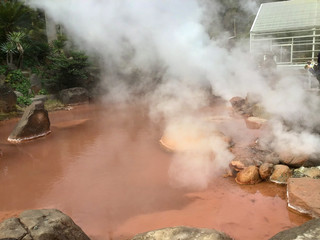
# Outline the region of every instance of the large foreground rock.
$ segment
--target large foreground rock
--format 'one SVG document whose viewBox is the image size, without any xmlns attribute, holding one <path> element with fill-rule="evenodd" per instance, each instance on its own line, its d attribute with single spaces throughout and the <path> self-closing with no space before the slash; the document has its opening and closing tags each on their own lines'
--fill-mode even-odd
<svg viewBox="0 0 320 240">
<path fill-rule="evenodd" d="M 290 178 L 288 181 L 287 189 L 288 203 L 288 207 L 300 212 L 309 214 L 314 217 L 320 217 L 320 179 L 315 179 L 305 177 L 301 178 Z"/>
<path fill-rule="evenodd" d="M 232 238 L 227 235 L 226 234 L 212 229 L 207 229 L 193 228 L 181 226 L 179 227 L 166 228 L 143 233 L 137 235 L 133 238 L 130 240 L 232 240 Z"/>
<path fill-rule="evenodd" d="M 319 240 L 320 238 L 320 219 L 313 219 L 298 227 L 296 227 L 280 232 L 274 236 L 270 239 L 268 240 Z"/>
<path fill-rule="evenodd" d="M 0 85 L 0 112 L 8 112 L 16 110 L 17 97 L 13 90 L 9 88 L 4 85 Z"/>
<path fill-rule="evenodd" d="M 65 104 L 76 104 L 85 103 L 89 101 L 89 96 L 88 91 L 84 88 L 78 87 L 74 87 L 76 88 L 63 89 L 65 90 L 60 91 L 60 100 Z"/>
<path fill-rule="evenodd" d="M 304 163 L 308 161 L 309 157 L 309 156 L 305 154 L 301 154 L 297 155 L 287 152 L 288 153 L 281 153 L 279 154 L 280 160 L 280 162 L 284 164 L 289 166 L 290 167 L 300 167 L 304 165 Z"/>
<path fill-rule="evenodd" d="M 8 141 L 13 142 L 19 142 L 25 140 L 29 140 L 44 136 L 50 133 L 50 123 L 47 110 L 46 112 L 43 102 L 37 101 L 31 104 L 25 111 L 21 119 L 17 124 L 12 132 L 8 138 Z"/>
<path fill-rule="evenodd" d="M 13 240 L 90 240 L 88 236 L 82 231 L 80 227 L 75 224 L 72 219 L 60 211 L 55 209 L 44 209 L 42 210 L 29 210 L 24 212 L 20 214 L 19 218 L 11 218 L 4 221 L 0 224 L 0 240 L 8 239 Z"/>
</svg>

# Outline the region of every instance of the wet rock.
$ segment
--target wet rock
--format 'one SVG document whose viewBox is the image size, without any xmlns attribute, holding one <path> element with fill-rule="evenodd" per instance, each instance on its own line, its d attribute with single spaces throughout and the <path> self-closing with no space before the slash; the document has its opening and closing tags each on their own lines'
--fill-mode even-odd
<svg viewBox="0 0 320 240">
<path fill-rule="evenodd" d="M 320 219 L 314 219 L 309 221 L 298 227 L 296 227 L 280 232 L 274 236 L 270 239 L 268 240 L 315 240 L 320 239 Z"/>
<path fill-rule="evenodd" d="M 22 117 L 13 130 L 8 138 L 8 141 L 13 142 L 19 142 L 23 140 L 29 140 L 44 136 L 50 133 L 50 123 L 47 110 L 46 112 L 43 102 L 37 101 L 32 103 L 29 107 L 27 107 Z"/>
<path fill-rule="evenodd" d="M 238 184 L 255 184 L 260 182 L 261 180 L 259 173 L 258 167 L 254 166 L 250 166 L 246 168 L 238 173 L 236 179 L 235 179 Z"/>
<path fill-rule="evenodd" d="M 281 184 L 286 184 L 288 179 L 291 177 L 292 173 L 289 167 L 285 165 L 282 165 L 278 164 L 280 165 L 275 165 L 273 171 L 272 175 L 270 177 L 270 181 Z"/>
<path fill-rule="evenodd" d="M 247 128 L 252 129 L 260 129 L 264 123 L 265 124 L 267 121 L 267 120 L 262 118 L 254 117 L 249 117 L 245 119 L 245 121 Z"/>
<path fill-rule="evenodd" d="M 139 234 L 132 238 L 131 240 L 170 240 L 174 239 L 185 240 L 231 240 L 233 239 L 224 233 L 217 231 L 213 229 L 207 229 L 195 228 L 180 226 L 182 227 L 177 227 L 167 228 L 156 230 L 144 233 Z"/>
<path fill-rule="evenodd" d="M 309 214 L 314 217 L 320 217 L 320 179 L 304 178 L 289 178 L 287 187 L 288 205 L 289 207 L 300 212 Z"/>
<path fill-rule="evenodd" d="M 0 223 L 0 239 L 6 239 L 19 240 L 26 236 L 28 232 L 27 231 L 20 222 L 19 219 L 15 218 L 10 218 Z"/>
<path fill-rule="evenodd" d="M 266 180 L 267 178 L 268 180 L 271 175 L 273 171 L 273 164 L 269 163 L 263 163 L 259 168 L 259 173 L 261 178 L 265 180 Z"/>
<path fill-rule="evenodd" d="M 309 156 L 304 154 L 296 155 L 288 152 L 286 153 L 281 153 L 279 154 L 280 160 L 280 162 L 284 164 L 289 166 L 290 167 L 301 167 L 309 158 Z"/>
<path fill-rule="evenodd" d="M 295 169 L 293 172 L 293 173 L 292 177 L 295 178 L 307 177 L 316 179 L 320 179 L 320 167 L 313 167 L 309 168 L 301 167 L 299 169 Z"/>
<path fill-rule="evenodd" d="M 0 88 L 0 112 L 8 112 L 16 110 L 17 97 L 13 90 L 8 87 L 4 85 L 1 85 Z"/>
<path fill-rule="evenodd" d="M 55 209 L 44 209 L 42 210 L 31 210 L 25 211 L 20 214 L 19 218 L 13 218 L 6 220 L 0 224 L 0 239 L 25 240 L 56 240 L 60 239 L 77 240 L 90 240 L 88 236 L 82 231 L 80 227 L 75 224 L 72 219 L 60 211 Z"/>
<path fill-rule="evenodd" d="M 231 161 L 230 166 L 231 168 L 238 172 L 242 170 L 246 167 L 244 163 L 238 160 L 233 160 L 235 161 Z"/>
<path fill-rule="evenodd" d="M 84 103 L 89 101 L 89 95 L 88 91 L 84 88 L 78 87 L 74 87 L 76 88 L 63 89 L 65 90 L 60 91 L 60 100 L 65 104 L 77 104 Z"/>
</svg>

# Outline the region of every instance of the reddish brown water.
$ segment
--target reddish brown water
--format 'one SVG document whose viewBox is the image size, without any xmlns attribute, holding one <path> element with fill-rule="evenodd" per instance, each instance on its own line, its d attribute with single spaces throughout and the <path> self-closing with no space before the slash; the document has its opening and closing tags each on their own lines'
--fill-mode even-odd
<svg viewBox="0 0 320 240">
<path fill-rule="evenodd" d="M 158 142 L 162 132 L 148 120 L 146 112 L 136 107 L 123 107 L 79 106 L 72 110 L 50 113 L 52 133 L 44 138 L 16 145 L 11 144 L 5 141 L 17 120 L 0 122 L 0 147 L 5 155 L 0 160 L 0 220 L 16 214 L 25 209 L 42 208 L 58 208 L 73 218 L 92 239 L 127 239 L 137 233 L 165 227 L 183 225 L 197 227 L 212 228 L 226 232 L 237 240 L 266 239 L 280 231 L 304 223 L 308 218 L 286 210 L 285 187 L 267 183 L 251 186 L 240 186 L 235 183 L 233 178 L 223 178 L 219 176 L 211 182 L 207 190 L 195 191 L 175 188 L 169 185 L 168 172 L 171 154 L 162 150 Z M 257 132 L 246 129 L 241 120 L 233 120 L 238 122 L 238 127 L 232 130 L 248 135 L 248 130 L 253 137 Z"/>
</svg>

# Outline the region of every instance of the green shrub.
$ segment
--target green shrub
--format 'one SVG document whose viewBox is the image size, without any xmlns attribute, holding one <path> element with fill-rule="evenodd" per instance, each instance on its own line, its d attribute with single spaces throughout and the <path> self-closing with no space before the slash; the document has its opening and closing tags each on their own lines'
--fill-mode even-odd
<svg viewBox="0 0 320 240">
<path fill-rule="evenodd" d="M 31 97 L 24 96 L 20 96 L 17 98 L 17 102 L 19 106 L 29 106 L 32 102 L 33 101 L 29 98 Z"/>
<path fill-rule="evenodd" d="M 18 104 L 23 106 L 28 105 L 30 105 L 32 101 L 31 100 L 30 98 L 33 97 L 33 94 L 31 94 L 30 95 L 29 90 L 31 86 L 29 79 L 28 79 L 22 74 L 21 70 L 14 70 L 10 72 L 9 73 L 6 78 L 6 83 L 14 90 L 18 91 L 24 95 L 17 98 L 17 100 Z"/>
<path fill-rule="evenodd" d="M 46 88 L 54 91 L 58 91 L 62 89 L 74 87 L 81 86 L 83 85 L 83 81 L 87 79 L 89 74 L 87 68 L 89 65 L 88 61 L 88 57 L 82 52 L 76 51 L 71 51 L 68 55 L 63 51 L 53 51 L 48 57 L 49 62 L 46 69 L 43 83 Z"/>
</svg>

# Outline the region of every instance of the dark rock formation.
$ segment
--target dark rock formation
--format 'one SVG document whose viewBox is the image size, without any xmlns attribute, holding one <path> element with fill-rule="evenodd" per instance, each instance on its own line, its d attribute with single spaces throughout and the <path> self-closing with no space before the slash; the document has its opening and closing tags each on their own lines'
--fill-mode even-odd
<svg viewBox="0 0 320 240">
<path fill-rule="evenodd" d="M 4 221 L 0 224 L 0 239 L 21 240 L 21 239 L 26 240 L 57 240 L 61 239 L 62 240 L 66 239 L 71 240 L 90 240 L 88 236 L 82 231 L 80 227 L 75 224 L 72 219 L 60 211 L 55 209 L 44 209 L 42 210 L 31 210 L 25 211 L 20 214 L 19 218 L 11 218 Z"/>
<path fill-rule="evenodd" d="M 211 229 L 203 229 L 187 227 L 181 226 L 182 227 L 177 227 L 167 228 L 156 230 L 144 233 L 139 234 L 132 238 L 131 240 L 170 240 L 174 239 L 185 240 L 231 240 L 233 239 L 224 233 Z"/>
<path fill-rule="evenodd" d="M 8 112 L 16 110 L 17 97 L 13 90 L 8 87 L 4 85 L 1 85 L 0 88 L 0 112 Z"/>
<path fill-rule="evenodd" d="M 60 100 L 65 104 L 75 104 L 84 103 L 89 101 L 89 95 L 88 91 L 84 88 L 78 87 L 74 87 L 76 88 L 63 89 L 65 90 L 60 91 Z"/>
<path fill-rule="evenodd" d="M 274 168 L 272 175 L 270 177 L 270 181 L 281 184 L 286 184 L 288 179 L 291 177 L 292 173 L 289 167 L 285 165 L 282 165 L 278 164 L 280 165 L 275 165 Z"/>
<path fill-rule="evenodd" d="M 246 168 L 238 173 L 236 178 L 236 182 L 239 184 L 255 184 L 261 182 L 261 178 L 260 177 L 258 168 L 255 166 L 250 166 Z"/>
<path fill-rule="evenodd" d="M 299 167 L 303 166 L 303 165 L 307 160 L 308 162 L 309 157 L 308 155 L 304 155 L 302 154 L 298 155 L 294 155 L 294 154 L 288 152 L 286 153 L 284 152 L 279 154 L 280 160 L 280 162 L 291 167 Z"/>
<path fill-rule="evenodd" d="M 23 140 L 29 140 L 44 136 L 50 133 L 50 123 L 48 113 L 44 108 L 44 104 L 40 101 L 36 101 L 31 104 L 25 111 L 22 117 L 15 127 L 14 129 L 8 138 L 8 141 L 13 142 L 19 142 Z"/>
<path fill-rule="evenodd" d="M 320 239 L 320 219 L 313 219 L 298 227 L 295 227 L 281 232 L 272 237 L 270 240 L 299 240 L 297 239 L 306 240 L 316 240 Z"/>
<path fill-rule="evenodd" d="M 320 217 L 320 179 L 304 178 L 290 178 L 288 181 L 287 190 L 288 202 L 288 206 L 293 209 L 303 213 L 306 213 L 314 217 Z"/>
</svg>

